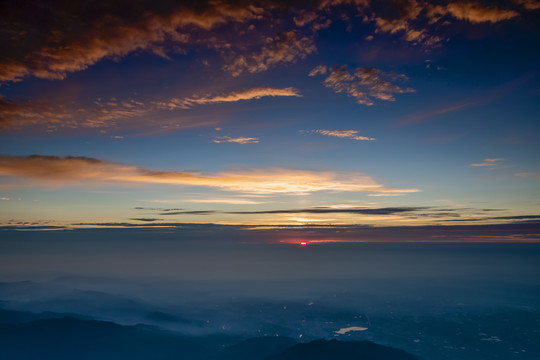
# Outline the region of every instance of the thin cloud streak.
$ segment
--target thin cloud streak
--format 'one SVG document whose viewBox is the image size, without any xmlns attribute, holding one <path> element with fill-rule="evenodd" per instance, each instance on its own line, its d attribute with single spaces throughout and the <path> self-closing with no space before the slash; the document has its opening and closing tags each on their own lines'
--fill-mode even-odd
<svg viewBox="0 0 540 360">
<path fill-rule="evenodd" d="M 39 186 L 96 186 L 128 184 L 133 185 L 153 184 L 185 186 L 200 186 L 217 188 L 222 190 L 258 194 L 289 194 L 304 195 L 314 192 L 322 191 L 339 192 L 386 192 L 390 193 L 417 192 L 419 189 L 389 189 L 378 183 L 371 176 L 357 172 L 316 171 L 278 168 L 251 169 L 214 173 L 155 171 L 142 168 L 101 161 L 97 159 L 84 157 L 62 157 L 34 155 L 29 157 L 11 156 L 0 156 L 0 175 L 25 178 L 30 179 L 32 184 Z"/>
<path fill-rule="evenodd" d="M 292 87 L 282 88 L 259 87 L 252 88 L 221 95 L 217 95 L 195 96 L 181 99 L 173 98 L 165 102 L 158 102 L 157 105 L 161 108 L 174 109 L 178 108 L 183 109 L 189 109 L 196 105 L 210 104 L 235 102 L 245 100 L 260 99 L 264 97 L 302 97 L 302 96 L 298 89 Z"/>
<path fill-rule="evenodd" d="M 532 177 L 537 179 L 540 180 L 540 172 L 520 172 L 522 173 L 518 173 L 514 174 L 515 176 L 520 177 Z"/>
<path fill-rule="evenodd" d="M 243 205 L 249 205 L 262 204 L 266 202 L 249 200 L 245 199 L 227 198 L 214 198 L 212 199 L 196 199 L 182 200 L 182 202 L 193 203 L 203 203 L 220 204 Z"/>
<path fill-rule="evenodd" d="M 259 143 L 259 138 L 249 137 L 238 137 L 234 138 L 227 136 L 223 136 L 221 137 L 217 137 L 212 141 L 215 143 L 229 143 L 246 144 Z"/>
<path fill-rule="evenodd" d="M 166 128 L 178 129 L 209 125 L 216 122 L 183 120 L 175 117 L 172 124 L 164 121 L 152 123 L 151 116 L 161 112 L 188 109 L 194 106 L 252 100 L 267 97 L 303 97 L 298 89 L 291 87 L 283 88 L 261 87 L 255 87 L 249 89 L 218 95 L 196 96 L 182 99 L 172 98 L 165 101 L 161 100 L 144 102 L 131 98 L 123 100 L 115 98 L 105 99 L 99 98 L 93 101 L 92 106 L 77 109 L 25 101 L 14 102 L 0 95 L 0 131 L 9 128 L 19 129 L 23 127 L 38 126 L 45 126 L 50 133 L 60 128 L 84 128 L 91 129 L 124 128 L 146 126 L 159 126 Z M 137 119 L 145 119 L 138 123 Z"/>
<path fill-rule="evenodd" d="M 473 163 L 466 166 L 469 167 L 485 167 L 491 169 L 496 169 L 501 167 L 500 163 L 506 160 L 507 159 L 501 158 L 486 158 L 480 163 Z"/>
<path fill-rule="evenodd" d="M 304 213 L 313 214 L 324 214 L 335 213 L 354 214 L 377 215 L 392 215 L 423 210 L 430 209 L 430 207 L 398 207 L 376 208 L 357 207 L 355 208 L 342 208 L 320 207 L 314 207 L 316 208 L 298 209 L 276 210 L 252 211 L 226 212 L 230 214 L 242 214 L 246 215 L 251 214 L 300 214 Z"/>
<path fill-rule="evenodd" d="M 323 135 L 335 137 L 355 140 L 362 141 L 373 141 L 377 139 L 371 137 L 363 136 L 358 135 L 358 131 L 354 130 L 326 130 L 318 129 L 316 130 L 309 130 L 311 131 L 302 130 L 299 132 L 304 134 L 311 133 L 317 133 Z"/>
</svg>

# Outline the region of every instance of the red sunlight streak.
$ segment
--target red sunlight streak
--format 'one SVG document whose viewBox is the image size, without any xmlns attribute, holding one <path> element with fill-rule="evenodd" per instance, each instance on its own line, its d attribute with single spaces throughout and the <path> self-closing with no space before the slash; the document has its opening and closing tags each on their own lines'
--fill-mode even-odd
<svg viewBox="0 0 540 360">
<path fill-rule="evenodd" d="M 317 244 L 351 243 L 540 243 L 540 238 L 525 238 L 510 236 L 498 237 L 488 236 L 486 237 L 465 237 L 461 239 L 440 239 L 434 240 L 430 239 L 428 240 L 424 239 L 412 240 L 369 240 L 347 239 L 326 239 L 304 240 L 293 239 L 287 240 L 279 240 L 279 243 L 300 245 L 301 246 L 305 246 Z"/>
</svg>

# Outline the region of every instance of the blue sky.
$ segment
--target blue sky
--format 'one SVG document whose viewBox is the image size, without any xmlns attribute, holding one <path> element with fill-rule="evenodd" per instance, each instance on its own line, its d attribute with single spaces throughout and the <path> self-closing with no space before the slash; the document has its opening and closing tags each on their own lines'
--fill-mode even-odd
<svg viewBox="0 0 540 360">
<path fill-rule="evenodd" d="M 202 223 L 235 225 L 417 226 L 458 224 L 462 226 L 530 223 L 540 218 L 539 73 L 539 2 L 533 0 L 440 2 L 420 1 L 312 1 L 286 5 L 275 2 L 162 2 L 93 2 L 85 4 L 47 4 L 26 0 L 25 7 L 6 1 L 2 29 L 3 54 L 0 59 L 0 226 L 23 229 L 34 226 L 93 227 L 98 223 L 156 226 L 174 223 Z M 526 241 L 538 241 L 538 234 L 526 237 Z"/>
</svg>

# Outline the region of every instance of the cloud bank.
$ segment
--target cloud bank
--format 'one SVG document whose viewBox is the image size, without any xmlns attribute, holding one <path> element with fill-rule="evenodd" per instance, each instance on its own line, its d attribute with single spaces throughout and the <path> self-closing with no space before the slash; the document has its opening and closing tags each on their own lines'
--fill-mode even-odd
<svg viewBox="0 0 540 360">
<path fill-rule="evenodd" d="M 30 179 L 33 185 L 44 186 L 66 186 L 143 185 L 199 186 L 215 188 L 227 191 L 258 194 L 290 194 L 303 195 L 321 191 L 344 192 L 373 192 L 390 193 L 417 192 L 417 189 L 389 189 L 378 183 L 371 176 L 357 172 L 316 171 L 278 168 L 250 169 L 214 173 L 155 171 L 137 167 L 118 164 L 87 157 L 62 157 L 35 155 L 27 157 L 15 156 L 0 156 L 0 175 Z"/>
</svg>

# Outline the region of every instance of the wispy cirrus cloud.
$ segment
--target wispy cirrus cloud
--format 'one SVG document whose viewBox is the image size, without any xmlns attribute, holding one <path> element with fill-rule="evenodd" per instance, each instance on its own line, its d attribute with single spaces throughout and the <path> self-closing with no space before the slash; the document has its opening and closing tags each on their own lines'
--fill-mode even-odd
<svg viewBox="0 0 540 360">
<path fill-rule="evenodd" d="M 244 144 L 259 143 L 259 138 L 251 137 L 235 137 L 235 138 L 227 136 L 220 136 L 222 137 L 217 137 L 213 139 L 214 144 L 215 143 L 231 143 Z"/>
<path fill-rule="evenodd" d="M 128 127 L 136 126 L 135 118 L 139 118 L 155 110 L 154 106 L 131 98 L 120 100 L 116 98 L 105 99 L 101 98 L 95 99 L 92 104 L 82 107 L 69 107 L 44 103 L 38 103 L 24 100 L 12 101 L 0 95 L 0 131 L 8 128 L 17 129 L 28 127 L 33 127 L 37 128 L 44 127 L 47 131 L 52 132 L 60 128 L 66 129 L 87 128 L 111 128 L 124 125 L 130 120 Z M 151 122 L 146 121 L 146 126 Z"/>
<path fill-rule="evenodd" d="M 317 133 L 322 135 L 335 137 L 355 140 L 360 141 L 373 141 L 377 139 L 371 137 L 363 136 L 358 135 L 358 131 L 354 130 L 326 130 L 318 129 L 316 130 L 302 130 L 299 132 L 304 134 L 313 133 Z"/>
<path fill-rule="evenodd" d="M 174 109 L 178 108 L 183 109 L 188 109 L 196 105 L 210 104 L 235 102 L 239 101 L 256 99 L 260 99 L 264 97 L 303 97 L 299 90 L 293 87 L 282 88 L 262 87 L 256 87 L 248 89 L 217 95 L 210 95 L 210 94 L 202 96 L 195 95 L 191 97 L 179 99 L 175 98 L 170 99 L 167 101 L 158 102 L 157 105 L 161 108 Z"/>
<path fill-rule="evenodd" d="M 304 195 L 319 191 L 342 192 L 372 192 L 391 193 L 418 192 L 418 189 L 398 189 L 386 188 L 369 175 L 357 172 L 316 171 L 280 168 L 246 169 L 218 173 L 157 171 L 102 161 L 94 158 L 80 157 L 62 157 L 35 155 L 27 157 L 13 156 L 0 156 L 0 175 L 23 178 L 27 179 L 33 186 L 63 186 L 150 185 L 195 186 L 209 187 L 229 191 L 252 194 L 283 194 Z"/>
<path fill-rule="evenodd" d="M 521 173 L 516 173 L 515 176 L 522 177 L 530 177 L 535 178 L 539 180 L 540 180 L 540 172 L 519 172 Z"/>
<path fill-rule="evenodd" d="M 105 129 L 117 128 L 158 127 L 169 127 L 175 129 L 202 126 L 215 123 L 211 121 L 191 121 L 186 117 L 185 121 L 176 117 L 171 124 L 164 120 L 154 121 L 147 119 L 148 115 L 166 111 L 191 109 L 193 106 L 223 103 L 231 103 L 269 97 L 302 97 L 300 91 L 293 87 L 282 88 L 266 87 L 254 87 L 247 89 L 216 95 L 194 96 L 182 99 L 174 98 L 166 100 L 159 100 L 143 101 L 132 98 L 122 99 L 114 98 L 96 98 L 92 104 L 82 107 L 70 107 L 25 101 L 12 101 L 0 95 L 0 130 L 11 128 L 18 129 L 30 126 L 43 126 L 51 131 L 61 128 L 68 129 L 84 128 Z M 144 121 L 135 121 L 145 117 Z"/>
<path fill-rule="evenodd" d="M 502 167 L 501 163 L 507 159 L 504 158 L 486 158 L 480 163 L 473 163 L 466 166 L 469 167 L 483 167 L 491 169 L 495 169 L 500 168 Z"/>
<path fill-rule="evenodd" d="M 62 123 L 67 123 L 73 116 L 63 107 L 40 103 L 36 103 L 28 101 L 12 101 L 0 94 L 0 130 L 12 127 L 18 127 L 30 125 L 48 124 L 52 125 Z"/>
</svg>

